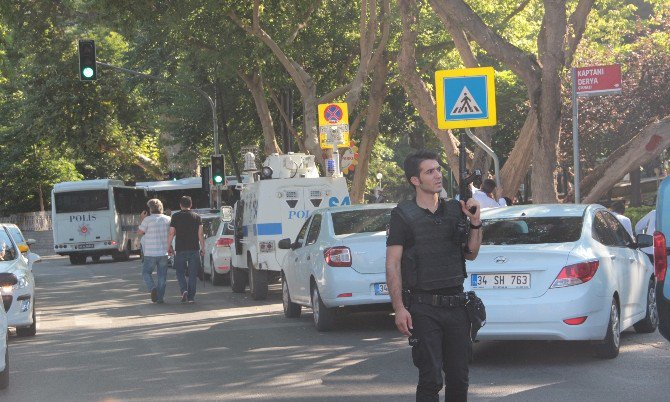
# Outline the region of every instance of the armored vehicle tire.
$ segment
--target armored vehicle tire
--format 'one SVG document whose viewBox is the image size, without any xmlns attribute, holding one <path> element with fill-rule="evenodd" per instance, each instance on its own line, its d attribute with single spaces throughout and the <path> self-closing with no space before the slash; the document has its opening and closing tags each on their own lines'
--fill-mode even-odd
<svg viewBox="0 0 670 402">
<path fill-rule="evenodd" d="M 216 286 L 220 286 L 225 284 L 225 275 L 217 273 L 215 267 L 214 268 L 214 263 L 212 258 L 210 258 L 210 263 L 211 271 L 210 278 L 212 285 Z"/>
<path fill-rule="evenodd" d="M 263 300 L 267 298 L 268 290 L 268 272 L 259 270 L 254 266 L 250 256 L 248 256 L 248 263 L 247 263 L 249 275 L 249 284 L 251 295 L 254 300 Z"/>
<path fill-rule="evenodd" d="M 230 278 L 231 288 L 233 292 L 238 293 L 244 293 L 247 285 L 248 276 L 246 272 L 239 268 L 235 267 L 231 265 L 231 271 Z"/>
<path fill-rule="evenodd" d="M 301 315 L 301 306 L 291 301 L 287 282 L 285 277 L 282 272 L 281 280 L 282 284 L 282 296 L 283 308 L 284 314 L 286 318 L 299 318 Z"/>
<path fill-rule="evenodd" d="M 69 256 L 70 263 L 73 265 L 80 265 L 85 264 L 86 260 L 87 257 L 84 255 L 80 255 L 74 254 Z"/>
<path fill-rule="evenodd" d="M 313 313 L 313 318 L 315 326 L 318 331 L 323 332 L 331 330 L 334 324 L 335 318 L 335 313 L 334 309 L 326 307 L 322 301 L 316 284 L 313 284 L 311 301 Z"/>
<path fill-rule="evenodd" d="M 6 350 L 4 358 L 5 360 L 5 369 L 1 372 L 0 373 L 0 389 L 5 389 L 8 387 L 9 383 L 9 362 L 8 351 L 8 347 L 6 347 Z"/>
<path fill-rule="evenodd" d="M 16 332 L 18 337 L 35 336 L 36 334 L 36 311 L 35 306 L 33 300 L 33 307 L 32 316 L 33 322 L 30 326 L 26 327 L 20 327 L 16 328 Z"/>
<path fill-rule="evenodd" d="M 637 333 L 651 333 L 655 332 L 658 326 L 658 314 L 657 310 L 656 301 L 655 282 L 653 278 L 649 282 L 647 298 L 647 305 L 646 314 L 644 318 L 638 322 L 634 324 L 634 328 Z"/>
<path fill-rule="evenodd" d="M 596 356 L 601 358 L 612 359 L 618 356 L 619 352 L 621 327 L 620 326 L 620 318 L 618 305 L 615 298 L 614 300 L 613 298 L 610 313 L 610 317 L 607 328 L 606 335 L 603 341 L 596 345 Z"/>
</svg>

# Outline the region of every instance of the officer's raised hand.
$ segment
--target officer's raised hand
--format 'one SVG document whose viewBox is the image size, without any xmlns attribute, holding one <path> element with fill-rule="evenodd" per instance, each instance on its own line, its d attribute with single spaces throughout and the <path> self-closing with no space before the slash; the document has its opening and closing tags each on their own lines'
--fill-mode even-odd
<svg viewBox="0 0 670 402">
<path fill-rule="evenodd" d="M 481 209 L 480 204 L 477 200 L 473 198 L 468 198 L 467 203 L 462 200 L 458 202 L 460 202 L 463 213 L 470 219 L 471 223 L 475 225 L 479 225 L 480 221 L 480 215 Z M 474 213 L 470 212 L 474 206 L 476 208 Z"/>
</svg>

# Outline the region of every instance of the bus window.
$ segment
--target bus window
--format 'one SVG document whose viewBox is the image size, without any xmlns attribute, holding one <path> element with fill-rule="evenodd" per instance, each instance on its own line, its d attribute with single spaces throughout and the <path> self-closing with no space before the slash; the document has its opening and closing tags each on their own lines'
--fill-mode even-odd
<svg viewBox="0 0 670 402">
<path fill-rule="evenodd" d="M 109 210 L 109 205 L 108 190 L 82 190 L 84 191 L 61 192 L 55 194 L 56 213 L 68 213 Z"/>
</svg>

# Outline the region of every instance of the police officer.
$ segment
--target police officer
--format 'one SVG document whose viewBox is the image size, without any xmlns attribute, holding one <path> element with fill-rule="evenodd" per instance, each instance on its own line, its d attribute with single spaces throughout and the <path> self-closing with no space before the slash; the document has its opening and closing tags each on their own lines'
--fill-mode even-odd
<svg viewBox="0 0 670 402">
<path fill-rule="evenodd" d="M 442 189 L 442 176 L 436 153 L 429 151 L 419 151 L 405 158 L 404 169 L 406 178 L 415 189 L 416 198 L 402 202 L 392 211 L 386 253 L 386 275 L 395 315 L 395 324 L 401 333 L 409 337 L 414 365 L 419 369 L 419 379 L 416 392 L 416 401 L 438 401 L 438 395 L 443 385 L 442 370 L 445 376 L 445 401 L 466 401 L 468 388 L 468 367 L 471 351 L 470 325 L 464 305 L 466 296 L 463 287 L 465 272 L 465 259 L 475 260 L 481 243 L 481 227 L 479 203 L 471 198 L 467 202 L 441 199 L 438 195 Z M 473 207 L 477 208 L 473 214 L 468 210 Z M 465 229 L 469 224 L 469 236 Z"/>
</svg>

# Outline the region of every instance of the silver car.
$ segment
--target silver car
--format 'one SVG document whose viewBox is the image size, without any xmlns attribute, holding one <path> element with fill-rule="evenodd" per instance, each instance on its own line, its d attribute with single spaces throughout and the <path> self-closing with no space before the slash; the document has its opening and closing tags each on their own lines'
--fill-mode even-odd
<svg viewBox="0 0 670 402">
<path fill-rule="evenodd" d="M 320 332 L 332 328 L 336 309 L 360 310 L 390 309 L 390 300 L 385 274 L 386 232 L 389 224 L 391 212 L 396 204 L 370 204 L 338 207 L 316 210 L 301 228 L 295 240 L 283 239 L 278 244 L 279 248 L 290 249 L 283 262 L 282 283 L 284 313 L 286 317 L 299 317 L 303 306 L 312 307 L 315 326 Z"/>
</svg>

